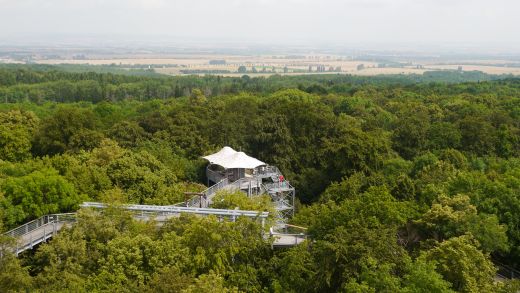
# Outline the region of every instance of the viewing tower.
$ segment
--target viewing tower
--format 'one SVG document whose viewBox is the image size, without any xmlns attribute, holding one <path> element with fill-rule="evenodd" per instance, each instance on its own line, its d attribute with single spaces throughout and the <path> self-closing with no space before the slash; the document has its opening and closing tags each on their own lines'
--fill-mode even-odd
<svg viewBox="0 0 520 293">
<path fill-rule="evenodd" d="M 242 152 L 238 152 L 230 147 L 226 146 L 216 153 L 204 157 L 209 163 L 206 169 L 206 174 L 209 187 L 203 193 L 202 197 L 194 197 L 185 204 L 188 206 L 198 206 L 207 208 L 212 202 L 212 200 L 216 193 L 221 190 L 227 190 L 231 191 L 238 190 L 243 192 L 250 197 L 266 194 L 270 196 L 275 205 L 278 220 L 282 221 L 294 215 L 295 188 L 285 178 L 278 168 L 267 164 Z"/>
</svg>

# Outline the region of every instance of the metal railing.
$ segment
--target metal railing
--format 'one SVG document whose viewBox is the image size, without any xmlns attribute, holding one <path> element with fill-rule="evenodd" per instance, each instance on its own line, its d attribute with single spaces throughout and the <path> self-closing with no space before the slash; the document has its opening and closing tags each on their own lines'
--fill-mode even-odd
<svg viewBox="0 0 520 293">
<path fill-rule="evenodd" d="M 286 190 L 294 189 L 294 187 L 286 180 L 280 182 L 266 183 L 263 184 L 266 189 L 268 192 L 273 190 L 280 189 L 288 189 Z"/>
<path fill-rule="evenodd" d="M 44 242 L 55 234 L 62 227 L 61 223 L 70 223 L 75 221 L 75 213 L 67 213 L 65 214 L 54 214 L 46 215 L 22 225 L 3 234 L 5 235 L 17 239 L 14 251 L 16 255 L 42 242 Z"/>
<path fill-rule="evenodd" d="M 260 179 L 255 177 L 248 177 L 244 178 L 241 178 L 229 184 L 229 189 L 242 190 L 242 191 L 247 190 L 247 195 L 252 196 L 255 192 L 254 193 L 255 190 L 257 194 L 261 194 L 261 192 L 262 184 Z"/>
<path fill-rule="evenodd" d="M 220 181 L 214 185 L 202 192 L 204 195 L 202 198 L 198 196 L 197 196 L 191 199 L 197 201 L 192 204 L 187 206 L 193 206 L 191 207 L 197 206 L 208 207 L 211 203 L 212 199 L 217 192 L 230 184 L 228 178 L 225 178 Z M 200 200 L 202 200 L 202 204 L 199 204 Z"/>
<path fill-rule="evenodd" d="M 278 232 L 274 229 L 287 229 L 288 227 L 301 229 L 306 231 L 306 228 L 291 225 L 285 224 L 287 225 L 281 225 L 284 227 L 271 227 L 269 230 L 269 237 L 274 238 L 273 246 L 282 247 L 292 246 L 297 245 L 308 239 L 306 238 L 309 236 L 305 233 L 296 233 Z"/>
<path fill-rule="evenodd" d="M 56 214 L 46 215 L 34 220 L 9 231 L 3 234 L 17 239 L 16 247 L 12 247 L 16 255 L 28 249 L 32 249 L 36 245 L 45 241 L 55 235 L 66 223 L 74 223 L 76 220 L 76 213 L 67 213 L 65 214 Z M 182 213 L 194 214 L 200 216 L 215 215 L 220 219 L 227 218 L 234 221 L 239 217 L 243 216 L 261 220 L 263 227 L 269 215 L 269 212 L 264 212 L 232 209 L 234 210 L 224 209 L 203 208 L 193 207 L 165 206 L 145 205 L 123 205 L 123 209 L 135 212 L 134 218 L 146 220 L 159 216 L 163 216 L 165 221 L 168 216 L 180 215 Z M 296 245 L 304 241 L 308 236 L 304 233 L 288 233 L 287 228 L 295 228 L 306 229 L 304 228 L 283 224 L 275 227 L 271 227 L 268 236 L 275 238 L 274 245 L 279 247 Z M 109 206 L 105 204 L 96 202 L 84 202 L 81 207 L 104 209 Z M 214 187 L 208 194 L 213 194 L 220 188 Z M 227 182 L 222 182 L 220 186 L 228 186 Z M 238 184 L 240 187 L 240 180 L 231 184 Z M 278 232 L 279 228 L 285 232 Z"/>
<path fill-rule="evenodd" d="M 226 178 L 226 174 L 222 172 L 212 170 L 208 168 L 206 168 L 206 173 L 207 179 L 213 182 L 219 182 L 224 178 Z"/>
<path fill-rule="evenodd" d="M 229 183 L 229 179 L 225 178 L 200 193 L 204 196 L 195 195 L 186 201 L 171 205 L 177 207 L 198 207 L 207 208 L 211 202 L 211 200 L 218 190 L 219 190 L 230 184 Z"/>
<path fill-rule="evenodd" d="M 280 170 L 275 166 L 274 166 L 266 165 L 268 166 L 264 166 L 258 167 L 255 169 L 256 175 L 277 175 L 281 174 Z"/>
<path fill-rule="evenodd" d="M 228 185 L 229 185 L 229 181 L 228 178 L 225 178 L 223 179 L 214 185 L 213 185 L 201 193 L 203 193 L 208 197 L 213 196 L 219 190 L 223 188 Z"/>
<path fill-rule="evenodd" d="M 12 237 L 17 237 L 22 236 L 31 232 L 47 224 L 51 223 L 66 222 L 70 222 L 75 221 L 75 213 L 66 213 L 62 214 L 55 214 L 45 215 L 39 218 L 24 224 L 3 234 Z"/>
<path fill-rule="evenodd" d="M 244 216 L 252 218 L 267 218 L 269 214 L 268 212 L 264 212 L 233 209 L 235 210 L 225 209 L 202 208 L 194 207 L 187 207 L 167 206 L 145 205 L 125 205 L 121 207 L 126 210 L 140 212 L 149 212 L 169 214 L 179 214 L 184 213 L 200 215 L 212 215 L 225 217 L 229 217 L 233 219 L 239 216 Z M 84 202 L 80 207 L 97 208 L 101 209 L 109 207 L 105 203 L 92 202 Z"/>
<path fill-rule="evenodd" d="M 496 261 L 494 261 L 494 263 L 498 270 L 497 271 L 497 275 L 505 279 L 519 279 L 520 277 L 520 271 L 519 271 L 512 267 L 501 263 Z"/>
<path fill-rule="evenodd" d="M 228 179 L 226 178 L 216 184 L 203 191 L 204 197 L 202 197 L 202 207 L 208 207 L 211 203 L 213 198 L 217 192 L 225 188 L 230 191 L 239 190 L 248 190 L 248 194 L 252 194 L 252 189 L 261 187 L 261 183 L 257 179 L 253 178 L 241 178 L 237 180 L 230 183 Z M 199 202 L 200 196 L 196 196 L 191 198 L 188 206 L 199 206 Z"/>
</svg>

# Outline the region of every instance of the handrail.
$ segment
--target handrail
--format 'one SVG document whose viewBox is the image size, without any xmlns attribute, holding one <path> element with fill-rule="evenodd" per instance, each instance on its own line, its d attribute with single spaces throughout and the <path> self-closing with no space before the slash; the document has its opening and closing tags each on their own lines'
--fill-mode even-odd
<svg viewBox="0 0 520 293">
<path fill-rule="evenodd" d="M 201 196 L 197 195 L 194 196 L 189 199 L 185 202 L 178 203 L 173 205 L 174 206 L 197 207 L 204 206 L 202 207 L 207 207 L 211 198 L 211 196 L 215 194 L 218 190 L 229 184 L 228 178 L 223 179 L 217 183 L 209 187 L 205 190 L 201 192 L 204 196 L 202 205 L 200 202 L 201 200 Z"/>
<path fill-rule="evenodd" d="M 216 180 L 222 181 L 221 180 L 225 179 L 226 175 L 225 173 L 219 171 L 215 171 L 208 168 L 206 168 L 206 175 L 208 179 L 214 182 L 218 182 Z"/>
<path fill-rule="evenodd" d="M 47 224 L 61 222 L 60 217 L 66 221 L 68 215 L 74 218 L 75 213 L 63 213 L 61 214 L 53 214 L 45 215 L 37 219 L 31 221 L 15 228 L 3 234 L 12 237 L 17 237 L 25 235 Z"/>
<path fill-rule="evenodd" d="M 237 187 L 239 189 L 241 189 L 243 181 L 244 182 L 248 182 L 251 181 L 247 178 L 241 178 L 237 180 L 236 180 L 229 184 L 227 185 Z"/>
<path fill-rule="evenodd" d="M 216 191 L 220 189 L 229 184 L 229 182 L 228 178 L 225 178 L 223 179 L 217 183 L 208 188 L 204 191 L 201 193 L 203 193 L 207 196 L 209 196 L 216 193 Z"/>
<path fill-rule="evenodd" d="M 187 213 L 203 215 L 232 216 L 233 217 L 240 216 L 267 218 L 270 212 L 263 212 L 247 210 L 229 209 L 219 209 L 207 208 L 187 207 L 166 206 L 146 205 L 126 205 L 122 207 L 127 210 L 140 212 L 143 211 L 158 212 L 174 214 L 183 213 Z M 99 208 L 101 209 L 109 206 L 103 203 L 91 202 L 84 202 L 81 207 Z"/>
<path fill-rule="evenodd" d="M 26 234 L 31 231 L 32 231 L 36 228 L 40 227 L 43 225 L 48 223 L 48 215 L 45 215 L 37 219 L 31 221 L 15 228 L 9 231 L 4 233 L 4 235 L 9 235 L 7 236 L 15 237 L 20 236 Z"/>
<path fill-rule="evenodd" d="M 276 232 L 272 232 L 271 235 L 276 236 L 289 236 L 300 237 L 305 239 L 307 238 L 307 234 L 303 233 L 284 233 Z"/>
<path fill-rule="evenodd" d="M 16 255 L 41 243 L 52 237 L 68 222 L 74 222 L 76 219 L 76 213 L 62 213 L 45 215 L 22 225 L 3 234 L 13 237 L 18 238 L 17 244 L 13 249 Z M 122 208 L 130 211 L 137 212 L 135 216 L 137 218 L 155 214 L 163 216 L 174 215 L 185 213 L 189 213 L 199 215 L 214 215 L 220 218 L 228 217 L 234 221 L 240 216 L 244 216 L 261 220 L 263 226 L 270 213 L 266 212 L 234 209 L 233 210 L 225 209 L 202 208 L 190 207 L 166 206 L 144 205 L 124 205 Z M 303 233 L 296 234 L 292 233 L 280 233 L 274 231 L 274 227 L 270 227 L 269 234 L 272 237 L 294 237 L 294 242 L 287 243 L 287 240 L 281 240 L 278 244 L 274 243 L 276 247 L 291 245 L 296 245 L 307 239 L 307 235 Z M 109 205 L 103 203 L 93 202 L 84 202 L 81 207 L 106 209 Z M 236 180 L 233 184 L 239 184 L 240 180 Z M 295 226 L 298 228 L 306 229 L 304 228 Z"/>
<path fill-rule="evenodd" d="M 266 166 L 260 167 L 256 169 L 257 174 L 265 175 L 270 174 L 281 174 L 280 170 L 275 166 L 268 165 Z"/>
<path fill-rule="evenodd" d="M 278 182 L 269 183 L 265 183 L 264 185 L 267 191 L 268 190 L 278 188 L 294 189 L 294 188 L 290 183 L 289 181 L 285 180 L 284 181 Z"/>
<path fill-rule="evenodd" d="M 230 183 L 227 177 L 219 182 L 202 192 L 203 193 L 205 194 L 205 198 L 203 198 L 205 205 L 203 203 L 203 206 L 208 206 L 211 201 L 212 197 L 220 190 L 225 187 L 234 187 L 240 190 L 242 186 L 241 186 L 243 182 L 250 181 L 250 179 L 246 178 L 241 178 Z M 200 197 L 196 196 L 191 199 L 194 200 L 197 204 Z"/>
<path fill-rule="evenodd" d="M 212 197 L 216 194 L 216 192 L 229 184 L 229 182 L 228 178 L 225 178 L 220 181 L 214 185 L 213 185 L 202 192 L 204 194 L 204 198 L 197 197 L 196 200 L 201 201 L 199 200 L 204 200 L 202 206 L 207 207 L 211 201 Z"/>
<path fill-rule="evenodd" d="M 502 277 L 508 279 L 516 279 L 520 278 L 520 271 L 508 265 L 506 265 L 497 261 L 493 261 L 495 265 L 498 269 L 497 274 Z"/>
<path fill-rule="evenodd" d="M 304 233 L 285 233 L 275 232 L 273 229 L 273 227 L 270 227 L 269 231 L 271 236 L 289 236 L 300 237 L 306 239 L 308 235 Z"/>
<path fill-rule="evenodd" d="M 230 216 L 234 218 L 240 216 L 244 216 L 256 218 L 267 218 L 270 212 L 264 212 L 233 209 L 235 210 L 223 209 L 202 208 L 184 207 L 164 206 L 142 205 L 126 205 L 125 209 L 132 211 L 147 212 L 160 212 L 168 214 L 188 213 L 204 215 Z M 74 222 L 76 214 L 74 213 L 63 213 L 61 214 L 53 214 L 45 215 L 37 219 L 31 221 L 13 229 L 3 234 L 12 237 L 20 237 L 30 233 L 46 225 L 63 222 Z M 80 207 L 101 208 L 107 208 L 106 204 L 94 202 L 84 202 Z"/>
<path fill-rule="evenodd" d="M 293 225 L 289 224 L 285 224 L 285 226 L 290 227 L 296 228 L 299 229 L 306 230 L 309 228 Z"/>
</svg>

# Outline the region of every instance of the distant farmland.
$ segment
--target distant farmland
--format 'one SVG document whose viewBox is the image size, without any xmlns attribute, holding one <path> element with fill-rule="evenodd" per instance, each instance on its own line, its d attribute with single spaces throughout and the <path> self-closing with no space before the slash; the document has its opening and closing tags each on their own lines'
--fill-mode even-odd
<svg viewBox="0 0 520 293">
<path fill-rule="evenodd" d="M 70 64 L 111 65 L 123 69 L 152 69 L 157 73 L 169 75 L 197 74 L 201 75 L 208 74 L 215 74 L 227 76 L 240 76 L 246 74 L 253 76 L 266 76 L 274 74 L 299 75 L 306 74 L 348 74 L 369 76 L 383 74 L 421 74 L 429 70 L 449 70 L 480 71 L 490 74 L 509 74 L 520 75 L 520 62 L 515 62 L 500 60 L 476 60 L 461 62 L 456 60 L 448 62 L 439 63 L 432 61 L 409 61 L 400 63 L 393 61 L 389 63 L 359 60 L 353 60 L 349 57 L 320 55 L 316 56 L 310 55 L 294 57 L 278 56 L 252 56 L 230 55 L 194 55 L 186 54 L 171 56 L 124 56 L 126 58 L 105 56 L 92 56 L 88 58 L 79 60 L 75 59 L 36 59 L 30 61 L 40 64 Z M 210 60 L 225 60 L 225 64 L 210 64 Z M 20 61 L 14 60 L 1 60 L 7 63 Z M 239 71 L 239 67 L 245 67 L 245 72 Z M 318 71 L 318 66 L 321 66 L 322 70 Z"/>
</svg>

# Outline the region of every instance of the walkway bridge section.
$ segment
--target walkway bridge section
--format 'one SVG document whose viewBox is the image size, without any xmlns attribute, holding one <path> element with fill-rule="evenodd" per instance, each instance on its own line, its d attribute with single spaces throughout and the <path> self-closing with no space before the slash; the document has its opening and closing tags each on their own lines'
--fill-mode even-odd
<svg viewBox="0 0 520 293">
<path fill-rule="evenodd" d="M 75 213 L 67 213 L 65 214 L 54 214 L 46 215 L 22 225 L 3 234 L 16 239 L 16 244 L 14 248 L 14 253 L 17 255 L 26 250 L 30 249 L 39 244 L 46 241 L 53 236 L 62 228 L 66 225 L 72 225 L 75 221 Z"/>
<path fill-rule="evenodd" d="M 280 223 L 270 228 L 269 233 L 269 237 L 275 238 L 272 246 L 274 248 L 282 248 L 291 247 L 302 243 L 307 239 L 306 228 L 292 225 Z"/>
<path fill-rule="evenodd" d="M 269 214 L 268 212 L 251 211 L 235 209 L 232 210 L 228 209 L 216 209 L 208 208 L 188 207 L 168 206 L 146 205 L 125 205 L 121 206 L 126 210 L 134 212 L 134 217 L 138 219 L 145 219 L 145 220 L 153 218 L 157 221 L 165 221 L 172 217 L 181 215 L 182 214 L 193 214 L 199 216 L 207 216 L 211 215 L 215 216 L 221 220 L 226 219 L 234 221 L 239 217 L 248 217 L 254 219 L 259 219 L 264 227 Z M 108 207 L 105 203 L 90 202 L 84 202 L 80 207 L 87 208 L 103 209 Z"/>
<path fill-rule="evenodd" d="M 134 218 L 147 221 L 153 219 L 160 223 L 164 222 L 173 217 L 177 217 L 183 214 L 193 214 L 199 216 L 207 216 L 211 215 L 215 216 L 221 220 L 229 220 L 234 221 L 239 217 L 247 217 L 261 221 L 263 227 L 269 215 L 269 212 L 250 211 L 234 209 L 235 210 L 188 207 L 166 206 L 144 205 L 125 205 L 121 207 L 133 212 Z M 46 241 L 54 236 L 64 227 L 73 225 L 76 221 L 76 213 L 68 213 L 64 214 L 56 214 L 46 215 L 22 225 L 3 234 L 12 237 L 16 239 L 16 244 L 14 248 L 14 252 L 17 256 L 24 251 L 34 248 L 37 245 Z M 274 238 L 273 247 L 289 247 L 301 243 L 306 237 L 302 234 L 285 234 L 279 231 L 281 226 L 275 228 L 271 227 L 270 232 L 265 234 L 266 238 L 270 237 Z M 103 209 L 108 207 L 106 204 L 94 202 L 84 202 L 81 207 L 86 208 Z"/>
</svg>

